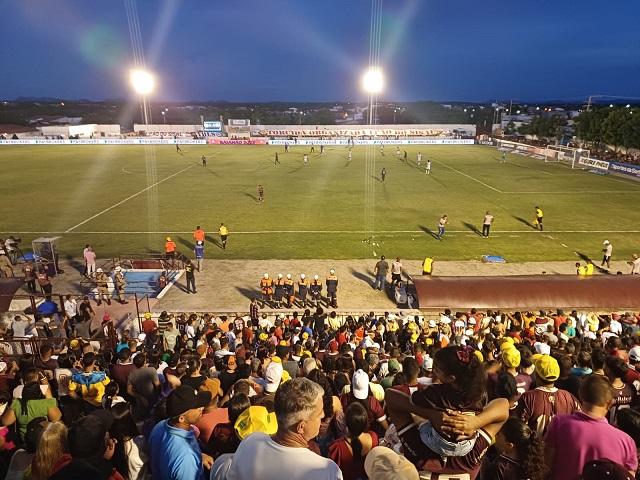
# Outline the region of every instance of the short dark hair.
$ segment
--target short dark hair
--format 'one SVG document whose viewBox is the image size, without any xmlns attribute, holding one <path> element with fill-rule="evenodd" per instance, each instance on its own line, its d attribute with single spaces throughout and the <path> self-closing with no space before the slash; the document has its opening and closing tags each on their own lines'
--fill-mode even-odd
<svg viewBox="0 0 640 480">
<path fill-rule="evenodd" d="M 133 364 L 134 364 L 136 368 L 140 368 L 144 366 L 146 362 L 146 355 L 143 353 L 138 353 L 133 359 Z"/>
<path fill-rule="evenodd" d="M 584 377 L 579 391 L 580 399 L 583 403 L 587 403 L 601 407 L 605 407 L 614 397 L 614 391 L 611 383 L 605 376 L 593 374 Z"/>
<path fill-rule="evenodd" d="M 610 355 L 605 358 L 605 366 L 611 373 L 615 378 L 623 378 L 626 376 L 628 369 L 626 362 L 620 358 L 616 357 L 612 355 Z"/>
</svg>

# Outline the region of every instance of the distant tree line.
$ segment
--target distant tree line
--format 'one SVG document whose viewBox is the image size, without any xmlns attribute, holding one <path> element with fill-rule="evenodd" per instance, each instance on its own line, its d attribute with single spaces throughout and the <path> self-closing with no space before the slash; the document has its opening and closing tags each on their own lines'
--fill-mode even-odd
<svg viewBox="0 0 640 480">
<path fill-rule="evenodd" d="M 608 107 L 584 112 L 575 119 L 575 135 L 585 144 L 590 145 L 597 149 L 602 144 L 613 146 L 616 152 L 623 148 L 627 154 L 630 149 L 640 149 L 640 108 Z"/>
</svg>

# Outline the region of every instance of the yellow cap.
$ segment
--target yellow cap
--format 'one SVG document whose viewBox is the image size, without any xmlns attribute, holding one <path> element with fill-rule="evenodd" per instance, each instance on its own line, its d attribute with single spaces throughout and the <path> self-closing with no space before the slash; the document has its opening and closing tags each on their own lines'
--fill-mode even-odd
<svg viewBox="0 0 640 480">
<path fill-rule="evenodd" d="M 506 348 L 502 350 L 502 360 L 504 364 L 507 368 L 515 368 L 519 366 L 521 361 L 521 355 L 519 351 L 514 347 L 509 347 L 511 348 Z"/>
<path fill-rule="evenodd" d="M 76 339 L 72 339 L 70 343 L 70 348 L 74 349 L 78 347 L 79 345 L 79 341 Z"/>
<path fill-rule="evenodd" d="M 559 365 L 556 359 L 548 355 L 543 355 L 535 361 L 535 370 L 539 377 L 540 377 L 544 380 L 549 382 L 557 380 L 560 372 Z"/>
<path fill-rule="evenodd" d="M 171 241 L 171 237 L 166 237 L 166 241 L 170 242 Z"/>
<path fill-rule="evenodd" d="M 252 433 L 260 431 L 270 435 L 276 433 L 278 429 L 277 421 L 275 415 L 276 414 L 270 414 L 264 406 L 251 406 L 240 414 L 234 426 L 236 432 L 239 438 L 243 439 Z"/>
<path fill-rule="evenodd" d="M 433 339 L 431 338 L 427 338 L 426 340 L 426 344 L 429 345 L 433 345 Z"/>
<path fill-rule="evenodd" d="M 277 356 L 273 356 L 272 358 L 271 356 L 271 361 L 277 363 L 282 364 L 282 360 Z"/>
<path fill-rule="evenodd" d="M 418 340 L 419 336 L 419 334 L 417 333 L 415 333 L 411 335 L 411 342 L 414 343 Z"/>
<path fill-rule="evenodd" d="M 475 350 L 473 353 L 478 359 L 481 364 L 484 360 L 483 354 L 479 350 Z"/>
<path fill-rule="evenodd" d="M 268 339 L 268 337 L 267 333 L 264 333 L 264 332 L 259 335 L 259 340 L 264 341 Z"/>
<path fill-rule="evenodd" d="M 510 348 L 514 345 L 514 341 L 512 337 L 504 337 L 500 346 L 500 350 L 502 351 L 506 349 Z"/>
<path fill-rule="evenodd" d="M 151 313 L 148 312 L 144 314 L 144 318 L 146 319 L 150 319 L 152 317 Z"/>
</svg>

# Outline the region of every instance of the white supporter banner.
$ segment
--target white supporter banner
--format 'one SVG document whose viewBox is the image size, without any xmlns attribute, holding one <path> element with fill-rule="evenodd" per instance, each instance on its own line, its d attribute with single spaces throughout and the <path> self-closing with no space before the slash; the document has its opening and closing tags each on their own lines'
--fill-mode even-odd
<svg viewBox="0 0 640 480">
<path fill-rule="evenodd" d="M 89 139 L 57 140 L 53 139 L 15 140 L 0 140 L 0 145 L 88 145 L 103 145 L 107 144 L 116 145 L 130 145 L 153 144 L 163 145 L 188 144 L 206 144 L 208 139 L 154 139 L 137 138 L 133 139 Z"/>
</svg>

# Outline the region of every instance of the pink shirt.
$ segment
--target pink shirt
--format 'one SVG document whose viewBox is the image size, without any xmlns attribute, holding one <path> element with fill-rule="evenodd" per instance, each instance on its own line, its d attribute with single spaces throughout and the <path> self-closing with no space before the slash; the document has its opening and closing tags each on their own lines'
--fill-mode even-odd
<svg viewBox="0 0 640 480">
<path fill-rule="evenodd" d="M 625 433 L 610 425 L 605 418 L 596 419 L 582 412 L 576 412 L 570 415 L 558 415 L 554 417 L 549 426 L 545 439 L 545 444 L 556 451 L 554 463 L 551 467 L 551 480 L 569 480 L 578 479 L 586 462 L 603 458 L 607 458 L 624 466 L 626 470 L 636 471 L 638 466 L 637 452 L 633 439 Z"/>
<path fill-rule="evenodd" d="M 91 251 L 87 251 L 84 256 L 87 263 L 90 264 L 94 264 L 96 259 L 96 255 L 95 252 Z"/>
</svg>

